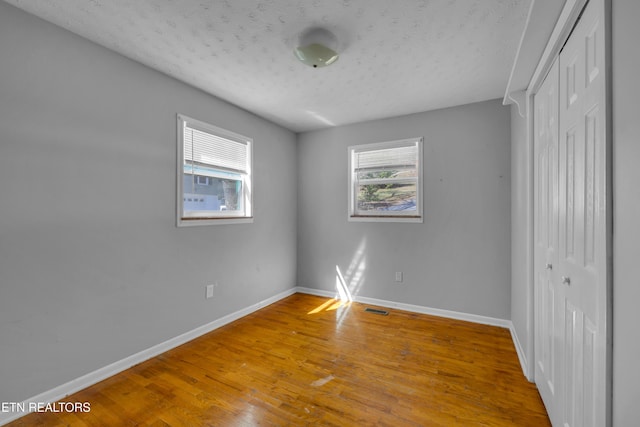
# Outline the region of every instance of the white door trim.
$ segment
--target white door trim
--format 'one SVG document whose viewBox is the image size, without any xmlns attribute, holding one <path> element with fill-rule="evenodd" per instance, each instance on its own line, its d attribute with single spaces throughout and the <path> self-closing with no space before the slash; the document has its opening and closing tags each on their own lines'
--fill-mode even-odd
<svg viewBox="0 0 640 427">
<path fill-rule="evenodd" d="M 555 59 L 564 45 L 588 0 L 567 0 L 543 53 L 538 65 L 535 70 L 527 89 L 527 96 L 531 96 L 538 91 L 551 67 Z"/>
</svg>

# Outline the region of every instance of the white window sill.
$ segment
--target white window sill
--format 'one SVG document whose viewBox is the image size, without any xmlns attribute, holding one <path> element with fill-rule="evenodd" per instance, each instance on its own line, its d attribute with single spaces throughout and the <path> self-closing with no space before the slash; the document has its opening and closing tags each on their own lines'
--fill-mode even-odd
<svg viewBox="0 0 640 427">
<path fill-rule="evenodd" d="M 386 222 L 409 223 L 423 223 L 423 218 L 414 216 L 351 216 L 347 217 L 349 222 Z"/>
<path fill-rule="evenodd" d="M 177 223 L 177 227 L 186 227 L 197 226 L 216 225 L 241 224 L 253 223 L 253 217 L 228 217 L 222 218 L 192 219 L 179 219 Z"/>
</svg>

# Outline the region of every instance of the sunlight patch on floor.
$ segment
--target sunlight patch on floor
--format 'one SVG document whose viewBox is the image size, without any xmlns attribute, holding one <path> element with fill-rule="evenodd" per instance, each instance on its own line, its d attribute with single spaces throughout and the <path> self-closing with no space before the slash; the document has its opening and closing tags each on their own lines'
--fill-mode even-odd
<svg viewBox="0 0 640 427">
<path fill-rule="evenodd" d="M 308 312 L 308 314 L 315 314 L 319 313 L 323 311 L 333 311 L 350 305 L 352 301 L 343 301 L 335 298 L 331 298 L 319 306 Z"/>
</svg>

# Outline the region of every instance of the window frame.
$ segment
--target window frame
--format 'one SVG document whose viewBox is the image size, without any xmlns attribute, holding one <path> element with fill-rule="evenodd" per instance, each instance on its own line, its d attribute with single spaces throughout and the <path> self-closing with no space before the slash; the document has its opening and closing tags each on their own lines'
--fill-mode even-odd
<svg viewBox="0 0 640 427">
<path fill-rule="evenodd" d="M 419 223 L 423 223 L 423 149 L 424 137 L 415 137 L 405 139 L 365 144 L 353 145 L 348 147 L 348 221 L 353 222 L 398 222 Z M 417 177 L 416 180 L 416 210 L 405 213 L 399 213 L 403 211 L 375 211 L 375 214 L 367 214 L 357 210 L 357 197 L 358 193 L 357 189 L 359 182 L 354 167 L 354 157 L 356 153 L 386 149 L 398 148 L 411 146 L 417 145 L 416 164 Z"/>
<path fill-rule="evenodd" d="M 253 181 L 252 177 L 253 159 L 253 139 L 226 129 L 192 118 L 182 114 L 177 114 L 177 166 L 176 173 L 177 177 L 176 190 L 176 226 L 181 227 L 228 224 L 241 224 L 253 222 Z M 247 148 L 247 173 L 236 173 L 242 177 L 242 201 L 244 209 L 242 214 L 236 214 L 221 210 L 219 215 L 184 217 L 184 164 L 185 160 L 184 151 L 184 131 L 186 125 L 203 132 L 209 133 L 218 137 L 246 144 Z M 227 174 L 225 170 L 221 168 L 221 174 Z"/>
</svg>

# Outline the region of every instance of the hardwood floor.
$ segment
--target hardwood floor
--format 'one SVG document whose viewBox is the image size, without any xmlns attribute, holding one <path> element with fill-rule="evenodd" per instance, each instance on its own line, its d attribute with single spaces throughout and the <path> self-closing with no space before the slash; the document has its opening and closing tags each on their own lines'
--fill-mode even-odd
<svg viewBox="0 0 640 427">
<path fill-rule="evenodd" d="M 550 426 L 536 387 L 524 379 L 508 329 L 388 309 L 388 316 L 364 312 L 366 305 L 354 303 L 348 305 L 312 295 L 296 294 L 66 398 L 64 402 L 90 402 L 91 410 L 85 413 L 33 413 L 13 422 L 8 426 L 293 426 L 316 425 L 341 426 Z"/>
</svg>

